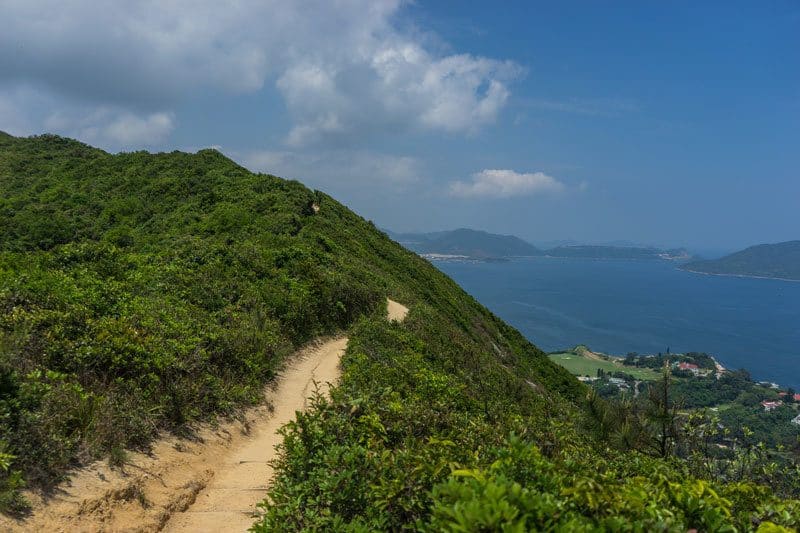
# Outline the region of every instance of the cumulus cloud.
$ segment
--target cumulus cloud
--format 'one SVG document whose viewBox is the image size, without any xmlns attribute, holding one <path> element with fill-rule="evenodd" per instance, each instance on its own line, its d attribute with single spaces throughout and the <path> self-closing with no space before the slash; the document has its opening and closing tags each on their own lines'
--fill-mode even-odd
<svg viewBox="0 0 800 533">
<path fill-rule="evenodd" d="M 565 190 L 565 185 L 554 178 L 541 172 L 529 173 L 521 173 L 506 169 L 486 169 L 472 175 L 472 181 L 456 181 L 450 183 L 449 191 L 452 196 L 467 198 L 503 198 L 533 195 L 545 193 L 558 193 Z"/>
<path fill-rule="evenodd" d="M 174 128 L 174 117 L 172 113 L 164 112 L 159 112 L 142 115 L 137 115 L 127 111 L 102 107 L 88 113 L 72 112 L 57 112 L 49 116 L 45 121 L 45 128 L 50 131 L 60 131 L 81 139 L 87 142 L 110 147 L 151 146 L 156 145 L 163 141 Z"/>
<path fill-rule="evenodd" d="M 329 150 L 311 152 L 287 150 L 289 151 L 257 151 L 244 154 L 237 158 L 246 167 L 252 170 L 274 174 L 285 178 L 298 179 L 312 186 L 359 187 L 381 184 L 381 186 L 390 185 L 396 190 L 401 190 L 421 180 L 422 171 L 420 161 L 413 157 L 365 151 Z"/>
<path fill-rule="evenodd" d="M 19 87 L 4 90 L 0 86 L 0 130 L 13 135 L 30 135 L 36 131 L 36 127 L 37 117 L 30 111 L 36 109 L 40 101 L 35 92 Z"/>
<path fill-rule="evenodd" d="M 269 31 L 262 32 L 256 19 L 242 25 L 250 16 L 270 21 L 267 2 L 245 1 L 241 2 L 183 1 L 158 2 L 149 0 L 112 1 L 101 6 L 90 0 L 3 0 L 3 30 L 0 34 L 0 81 L 17 80 L 35 81 L 53 90 L 78 98 L 117 103 L 160 103 L 180 97 L 184 90 L 196 87 L 216 87 L 234 91 L 246 91 L 261 88 L 268 67 Z"/>
<path fill-rule="evenodd" d="M 85 130 L 114 136 L 118 142 L 136 142 L 154 132 L 168 132 L 175 120 L 171 112 L 185 95 L 205 90 L 226 93 L 253 93 L 272 83 L 285 102 L 292 123 L 284 141 L 293 147 L 365 138 L 379 132 L 418 128 L 449 133 L 470 133 L 496 120 L 509 96 L 508 84 L 523 72 L 514 63 L 464 54 L 444 53 L 414 32 L 400 29 L 397 21 L 404 3 L 400 0 L 307 0 L 290 3 L 278 0 L 242 0 L 232 3 L 205 0 L 160 2 L 149 0 L 114 1 L 100 8 L 92 0 L 4 0 L 3 5 L 3 30 L 0 34 L 0 86 L 29 87 L 54 95 L 53 110 L 80 105 L 119 110 L 117 119 Z M 121 132 L 127 124 L 133 130 L 131 134 Z"/>
<path fill-rule="evenodd" d="M 373 41 L 368 46 L 368 56 L 315 64 L 299 63 L 288 68 L 277 81 L 277 86 L 283 95 L 296 124 L 286 139 L 290 145 L 299 146 L 334 137 L 350 136 L 357 132 L 375 131 L 383 127 L 392 129 L 415 128 L 454 133 L 470 133 L 495 120 L 508 98 L 507 82 L 520 74 L 521 69 L 514 64 L 465 55 L 454 55 L 437 58 L 413 42 Z"/>
<path fill-rule="evenodd" d="M 48 91 L 26 86 L 9 88 L 0 86 L 0 129 L 15 135 L 30 135 L 48 131 L 74 137 L 107 149 L 123 149 L 155 146 L 164 141 L 175 127 L 174 113 L 164 111 L 146 112 L 136 112 L 114 105 L 97 105 L 66 100 Z"/>
</svg>

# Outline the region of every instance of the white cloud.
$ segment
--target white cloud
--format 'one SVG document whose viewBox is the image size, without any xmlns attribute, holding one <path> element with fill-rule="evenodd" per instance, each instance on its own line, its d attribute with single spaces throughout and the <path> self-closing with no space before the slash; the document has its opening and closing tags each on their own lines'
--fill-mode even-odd
<svg viewBox="0 0 800 533">
<path fill-rule="evenodd" d="M 81 109 L 55 112 L 45 119 L 44 126 L 49 131 L 59 132 L 106 148 L 154 146 L 162 142 L 174 128 L 174 117 L 172 113 L 162 112 L 139 115 L 123 110 L 101 107 L 89 112 Z"/>
<path fill-rule="evenodd" d="M 39 82 L 52 89 L 78 98 L 100 99 L 104 102 L 161 102 L 179 97 L 184 90 L 200 85 L 235 91 L 255 90 L 261 87 L 271 59 L 267 53 L 273 42 L 268 32 L 261 31 L 258 19 L 272 21 L 268 2 L 246 1 L 231 3 L 206 0 L 193 1 L 183 0 L 160 2 L 150 0 L 112 1 L 99 6 L 91 0 L 3 0 L 3 28 L 0 39 L 0 80 L 22 80 Z"/>
<path fill-rule="evenodd" d="M 0 87 L 0 130 L 13 135 L 30 135 L 36 131 L 35 117 L 30 114 L 28 110 L 35 109 L 38 103 L 38 99 L 35 94 L 22 88 L 16 88 L 8 90 L 3 90 Z"/>
<path fill-rule="evenodd" d="M 15 135 L 31 135 L 46 131 L 77 138 L 109 150 L 150 147 L 163 142 L 175 127 L 174 113 L 162 111 L 150 112 L 134 112 L 118 106 L 87 104 L 64 99 L 47 91 L 28 86 L 10 87 L 0 87 L 0 129 Z"/>
<path fill-rule="evenodd" d="M 389 185 L 396 190 L 401 190 L 420 181 L 422 172 L 420 162 L 412 157 L 364 151 L 334 150 L 312 152 L 298 151 L 259 151 L 245 154 L 238 158 L 243 165 L 251 170 L 269 173 L 290 179 L 297 179 L 311 186 L 324 188 L 361 187 L 374 185 L 383 187 Z"/>
<path fill-rule="evenodd" d="M 450 183 L 449 192 L 454 196 L 468 198 L 476 197 L 485 198 L 503 198 L 532 195 L 547 193 L 558 193 L 565 190 L 565 185 L 556 179 L 541 172 L 529 173 L 520 173 L 506 169 L 486 169 L 472 175 L 472 181 L 456 181 Z"/>
<path fill-rule="evenodd" d="M 50 112 L 79 105 L 118 110 L 118 120 L 90 131 L 114 136 L 114 142 L 139 142 L 153 131 L 165 133 L 175 121 L 169 113 L 185 95 L 200 91 L 231 93 L 257 92 L 272 82 L 285 102 L 292 122 L 285 139 L 289 147 L 367 138 L 378 132 L 420 129 L 452 133 L 470 133 L 496 120 L 509 96 L 508 84 L 523 72 L 514 63 L 463 54 L 442 53 L 428 40 L 413 31 L 397 29 L 403 6 L 402 0 L 310 0 L 291 2 L 276 0 L 242 0 L 232 3 L 207 0 L 157 2 L 150 0 L 115 1 L 98 8 L 93 0 L 4 0 L 0 50 L 0 85 L 34 87 L 55 97 Z M 123 126 L 131 126 L 132 134 L 122 133 Z M 11 123 L 6 110 L 0 120 Z"/>
<path fill-rule="evenodd" d="M 470 133 L 494 121 L 510 96 L 506 84 L 523 72 L 516 64 L 465 55 L 434 56 L 417 44 L 393 36 L 383 40 L 371 38 L 361 49 L 366 56 L 308 64 L 303 63 L 292 66 L 279 78 L 277 84 L 296 123 L 287 140 L 290 145 L 298 146 L 333 137 L 350 136 L 383 128 L 399 129 L 415 128 L 452 133 Z"/>
<path fill-rule="evenodd" d="M 174 129 L 174 118 L 172 113 L 164 112 L 158 112 L 141 117 L 128 113 L 123 113 L 114 118 L 105 128 L 103 136 L 124 145 L 137 144 L 153 145 L 160 142 Z"/>
</svg>

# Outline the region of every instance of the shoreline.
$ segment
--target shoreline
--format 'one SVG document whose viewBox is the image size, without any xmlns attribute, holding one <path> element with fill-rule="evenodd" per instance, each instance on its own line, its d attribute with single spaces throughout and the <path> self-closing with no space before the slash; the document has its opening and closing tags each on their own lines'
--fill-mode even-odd
<svg viewBox="0 0 800 533">
<path fill-rule="evenodd" d="M 515 256 L 481 257 L 453 254 L 425 253 L 416 253 L 420 256 L 431 261 L 448 261 L 452 262 L 456 261 L 467 262 L 507 262 L 522 259 L 531 259 L 554 260 L 552 259 L 567 260 L 602 261 L 627 262 L 652 262 L 675 263 L 685 260 L 678 258 L 674 259 L 657 257 L 649 258 L 631 258 L 609 257 L 591 257 L 569 256 L 537 255 Z"/>
<path fill-rule="evenodd" d="M 784 278 L 764 276 L 760 276 L 743 274 L 731 274 L 707 272 L 700 271 L 679 267 L 675 267 L 679 270 L 690 273 L 714 276 L 727 277 L 746 278 L 755 279 L 772 280 L 788 282 L 800 283 L 800 279 Z"/>
<path fill-rule="evenodd" d="M 578 345 L 572 348 L 560 351 L 563 352 L 573 350 L 577 351 L 578 347 L 582 346 L 591 354 L 597 356 L 604 356 L 615 359 L 624 360 L 626 356 L 615 354 L 611 354 L 603 352 L 597 352 L 590 349 L 585 345 Z M 726 367 L 720 363 L 716 356 L 706 354 L 714 363 L 717 372 L 726 372 L 728 371 Z M 674 353 L 669 355 L 683 356 L 688 355 L 685 353 Z M 654 356 L 657 354 L 640 354 L 638 355 L 646 357 L 649 356 Z M 553 353 L 559 353 L 558 352 L 547 352 L 548 354 Z"/>
</svg>

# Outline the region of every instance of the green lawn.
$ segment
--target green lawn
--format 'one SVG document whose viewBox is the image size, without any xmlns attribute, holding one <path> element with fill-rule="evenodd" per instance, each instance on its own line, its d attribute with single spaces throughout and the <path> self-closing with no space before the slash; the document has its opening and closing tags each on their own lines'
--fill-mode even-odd
<svg viewBox="0 0 800 533">
<path fill-rule="evenodd" d="M 622 371 L 627 373 L 641 380 L 654 380 L 660 378 L 660 373 L 650 369 L 625 366 L 620 362 L 605 360 L 599 360 L 591 359 L 573 352 L 562 352 L 549 354 L 550 359 L 567 369 L 571 374 L 578 375 L 596 376 L 599 368 L 607 372 Z"/>
</svg>

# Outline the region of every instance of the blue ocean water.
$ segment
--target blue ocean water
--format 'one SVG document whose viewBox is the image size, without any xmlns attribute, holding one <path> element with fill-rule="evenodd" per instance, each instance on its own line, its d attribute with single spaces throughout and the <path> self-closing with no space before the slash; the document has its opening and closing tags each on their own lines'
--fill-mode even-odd
<svg viewBox="0 0 800 533">
<path fill-rule="evenodd" d="M 703 351 L 713 355 L 727 368 L 746 368 L 755 379 L 772 381 L 800 389 L 800 282 L 694 274 L 679 270 L 670 262 L 532 258 L 501 263 L 435 262 L 437 266 L 493 312 L 517 328 L 529 339 L 547 352 L 584 343 L 595 350 L 614 354 L 667 352 Z"/>
</svg>

